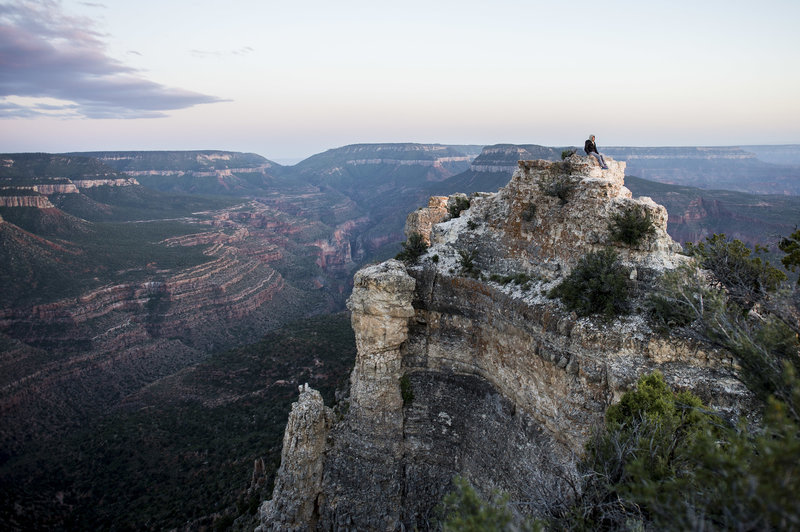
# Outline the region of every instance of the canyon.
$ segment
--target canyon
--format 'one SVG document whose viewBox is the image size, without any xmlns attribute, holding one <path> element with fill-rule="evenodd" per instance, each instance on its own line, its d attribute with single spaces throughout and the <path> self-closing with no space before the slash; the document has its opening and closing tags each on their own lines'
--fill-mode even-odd
<svg viewBox="0 0 800 532">
<path fill-rule="evenodd" d="M 532 312 L 518 301 L 534 294 L 515 285 L 482 282 L 460 273 L 460 251 L 467 252 L 487 275 L 528 275 L 540 291 L 569 270 L 582 246 L 603 246 L 604 217 L 569 224 L 563 216 L 572 211 L 538 195 L 538 187 L 520 182 L 512 195 L 509 180 L 517 170 L 529 177 L 548 169 L 518 160 L 560 160 L 563 149 L 531 145 L 466 146 L 405 144 L 359 144 L 330 150 L 287 168 L 257 155 L 213 150 L 190 152 L 100 152 L 65 154 L 3 154 L 0 172 L 0 408 L 5 422 L 0 434 L 0 467 L 10 479 L 31 474 L 49 486 L 41 495 L 34 484 L 0 504 L 0 523 L 9 517 L 35 520 L 43 508 L 57 516 L 37 526 L 60 526 L 74 508 L 111 515 L 114 506 L 68 488 L 77 481 L 37 472 L 60 472 L 59 459 L 47 450 L 50 442 L 69 441 L 60 456 L 85 447 L 98 426 L 124 431 L 151 423 L 147 413 L 192 400 L 216 409 L 216 387 L 194 388 L 191 375 L 206 372 L 213 383 L 236 383 L 245 375 L 226 353 L 300 321 L 342 310 L 354 286 L 353 274 L 360 266 L 392 257 L 409 230 L 419 231 L 440 251 L 429 253 L 423 268 L 398 266 L 376 275 L 415 281 L 410 301 L 405 290 L 398 311 L 409 324 L 408 339 L 430 324 L 429 338 L 450 338 L 471 320 L 472 312 L 451 309 L 466 297 L 476 312 L 497 304 L 508 312 L 510 324 L 468 325 L 474 339 L 510 333 L 508 342 L 532 328 L 571 334 L 568 341 L 551 337 L 544 347 L 525 345 L 558 375 L 581 359 L 569 345 L 605 341 L 632 349 L 621 336 L 606 338 L 597 331 L 587 332 L 538 295 Z M 604 186 L 579 157 L 575 170 L 599 197 L 584 198 L 605 217 L 629 200 L 626 190 L 655 199 L 641 203 L 659 222 L 659 236 L 643 250 L 619 250 L 636 268 L 641 283 L 671 262 L 675 245 L 663 230 L 680 242 L 724 231 L 748 242 L 766 243 L 766 234 L 787 234 L 800 207 L 797 196 L 755 196 L 662 184 L 626 176 L 621 183 L 622 163 L 615 167 L 613 184 Z M 270 427 L 284 425 L 294 389 L 305 382 L 325 383 L 324 406 L 311 391 L 302 393 L 328 435 L 341 432 L 342 406 L 330 412 L 334 383 L 349 372 L 353 354 L 342 347 L 340 361 L 316 355 L 295 368 L 277 352 L 263 381 L 248 384 L 247 392 L 231 392 L 231 405 L 248 402 L 240 417 L 268 416 Z M 515 446 L 528 436 L 560 457 L 580 444 L 581 433 L 555 441 L 544 432 L 565 421 L 556 410 L 534 411 L 522 398 L 503 399 L 511 385 L 480 380 L 502 363 L 496 361 L 450 379 L 454 401 L 477 396 L 472 421 L 504 412 L 502 419 L 518 426 Z M 400 377 L 407 376 L 420 405 L 435 395 L 443 377 L 425 374 L 423 358 L 462 369 L 472 363 L 476 347 L 453 341 L 465 354 L 407 356 L 402 346 Z M 119 504 L 143 515 L 152 506 L 172 528 L 204 514 L 171 514 L 172 503 L 147 504 L 119 492 Z M 369 311 L 373 282 L 358 275 L 350 305 L 362 324 L 381 321 Z M 464 420 L 455 421 L 447 405 L 434 412 L 451 438 L 480 439 Z M 259 475 L 261 491 L 271 487 L 281 446 L 257 446 L 266 465 Z M 404 431 L 419 431 L 417 452 L 430 445 L 424 433 L 430 411 L 410 409 Z M 456 469 L 449 457 L 436 457 L 439 469 L 415 471 L 416 478 L 443 478 Z M 447 221 L 457 190 L 470 194 L 474 206 L 461 216 Z M 595 419 L 607 391 L 576 419 Z M 361 395 L 353 415 L 369 417 L 368 395 Z M 398 424 L 396 408 L 383 425 L 373 430 L 392 432 Z M 670 348 L 647 344 L 653 358 L 672 356 Z M 385 451 L 394 457 L 404 448 L 391 438 L 385 439 Z M 121 510 L 107 524 L 115 527 L 132 517 Z M 379 479 L 394 473 L 376 466 L 372 475 Z M 412 496 L 421 501 L 441 495 L 438 491 Z M 698 358 L 722 356 L 697 348 Z M 401 523 L 424 519 L 393 514 Z M 96 481 L 112 487 L 99 468 Z M 57 493 L 73 502 L 53 504 Z M 646 256 L 661 257 L 665 264 L 647 262 Z M 635 363 L 656 367 L 646 356 Z M 397 407 L 393 390 L 384 399 Z M 577 399 L 574 391 L 562 390 L 563 397 Z M 214 506 L 214 513 L 238 511 Z M 529 200 L 513 199 L 524 190 Z M 257 430 L 243 421 L 243 432 Z M 213 416 L 226 419 L 222 408 Z M 422 503 L 414 512 L 428 512 Z"/>
</svg>

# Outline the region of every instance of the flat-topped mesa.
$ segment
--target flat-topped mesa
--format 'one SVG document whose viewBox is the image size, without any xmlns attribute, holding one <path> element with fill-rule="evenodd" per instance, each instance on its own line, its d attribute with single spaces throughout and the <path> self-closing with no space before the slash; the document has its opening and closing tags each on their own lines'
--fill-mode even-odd
<svg viewBox="0 0 800 532">
<path fill-rule="evenodd" d="M 104 186 L 116 187 L 135 186 L 140 184 L 135 178 L 129 177 L 124 178 L 106 179 L 87 179 L 73 180 L 73 182 L 78 189 L 92 188 Z"/>
<path fill-rule="evenodd" d="M 41 209 L 51 209 L 55 207 L 46 196 L 38 195 L 23 195 L 17 196 L 7 195 L 9 196 L 0 195 L 0 207 L 31 207 Z"/>
</svg>

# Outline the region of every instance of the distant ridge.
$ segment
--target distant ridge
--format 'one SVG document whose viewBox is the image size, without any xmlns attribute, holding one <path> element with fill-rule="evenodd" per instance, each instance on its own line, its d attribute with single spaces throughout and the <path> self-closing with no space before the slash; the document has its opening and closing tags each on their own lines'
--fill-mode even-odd
<svg viewBox="0 0 800 532">
<path fill-rule="evenodd" d="M 94 158 L 111 167 L 123 172 L 152 170 L 199 171 L 214 169 L 243 168 L 268 168 L 282 166 L 257 154 L 220 150 L 167 150 L 165 151 L 100 151 L 67 153 L 63 155 L 74 155 Z"/>
</svg>

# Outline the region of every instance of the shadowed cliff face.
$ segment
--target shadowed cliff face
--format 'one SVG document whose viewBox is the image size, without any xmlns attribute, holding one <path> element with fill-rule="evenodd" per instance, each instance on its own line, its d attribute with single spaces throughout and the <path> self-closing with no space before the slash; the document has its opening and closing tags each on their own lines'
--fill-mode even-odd
<svg viewBox="0 0 800 532">
<path fill-rule="evenodd" d="M 430 240 L 431 248 L 413 268 L 394 260 L 360 270 L 349 302 L 358 348 L 348 409 L 340 406 L 340 419 L 329 428 L 290 419 L 286 437 L 291 441 L 321 441 L 320 430 L 327 433 L 326 447 L 312 467 L 322 464 L 322 482 L 293 483 L 297 470 L 311 467 L 295 460 L 296 446 L 284 450 L 280 486 L 262 508 L 262 530 L 315 529 L 397 530 L 429 527 L 434 506 L 448 490 L 453 475 L 464 475 L 483 490 L 502 489 L 517 501 L 538 501 L 569 496 L 565 483 L 575 475 L 575 459 L 608 406 L 634 385 L 639 376 L 659 369 L 674 388 L 690 389 L 720 411 L 736 414 L 748 409 L 749 395 L 731 372 L 730 355 L 710 347 L 653 333 L 642 316 L 635 313 L 612 321 L 578 317 L 545 295 L 589 251 L 615 245 L 623 262 L 630 268 L 641 298 L 658 274 L 683 262 L 675 252 L 680 249 L 666 234 L 667 211 L 648 198 L 634 199 L 624 185 L 624 165 L 609 160 L 610 171 L 602 172 L 591 159 L 574 155 L 564 163 L 522 162 L 508 185 L 495 194 L 473 194 L 470 208 L 453 220 L 442 210 L 443 198 L 432 199 L 428 207 L 409 216 L 407 233 L 420 232 Z M 655 233 L 635 248 L 612 244 L 607 224 L 614 213 L 632 205 L 648 211 L 655 222 Z M 566 202 L 547 193 L 546 183 L 554 179 L 568 180 L 574 187 Z M 529 288 L 490 281 L 492 275 L 502 276 L 525 273 Z M 300 500 L 317 502 L 315 508 L 296 512 Z M 473 267 L 464 268 L 464 253 L 472 254 Z"/>
</svg>

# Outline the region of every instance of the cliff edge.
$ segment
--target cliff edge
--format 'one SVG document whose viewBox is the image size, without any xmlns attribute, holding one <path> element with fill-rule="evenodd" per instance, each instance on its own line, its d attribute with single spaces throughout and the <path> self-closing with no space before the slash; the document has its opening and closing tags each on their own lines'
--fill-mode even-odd
<svg viewBox="0 0 800 532">
<path fill-rule="evenodd" d="M 581 318 L 547 295 L 587 253 L 613 247 L 628 270 L 640 300 L 662 272 L 675 268 L 686 259 L 666 232 L 667 211 L 648 198 L 634 198 L 624 185 L 624 164 L 607 158 L 610 170 L 602 171 L 591 158 L 574 155 L 562 162 L 522 161 L 510 182 L 498 192 L 435 198 L 425 207 L 408 216 L 406 234 L 419 233 L 431 246 L 412 267 L 393 259 L 357 272 L 349 304 L 358 347 L 349 400 L 337 405 L 337 416 L 320 404 L 315 408 L 333 421 L 298 423 L 293 408 L 284 442 L 282 461 L 272 500 L 262 505 L 260 530 L 376 530 L 427 529 L 432 525 L 434 507 L 450 488 L 453 476 L 462 475 L 487 492 L 497 488 L 509 493 L 513 500 L 528 501 L 531 513 L 548 498 L 567 496 L 566 484 L 575 474 L 575 463 L 592 431 L 602 421 L 605 409 L 635 384 L 639 376 L 659 369 L 674 388 L 691 390 L 716 409 L 735 415 L 750 401 L 748 391 L 734 376 L 731 355 L 685 338 L 654 333 L 635 303 L 629 314 L 613 319 Z M 655 230 L 635 246 L 615 243 L 608 228 L 612 218 L 632 207 L 648 214 Z M 296 441 L 315 441 L 298 453 Z M 303 390 L 300 405 L 308 401 Z"/>
</svg>

